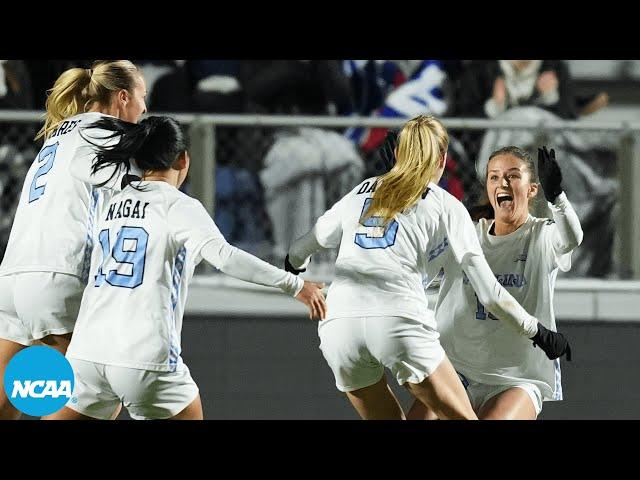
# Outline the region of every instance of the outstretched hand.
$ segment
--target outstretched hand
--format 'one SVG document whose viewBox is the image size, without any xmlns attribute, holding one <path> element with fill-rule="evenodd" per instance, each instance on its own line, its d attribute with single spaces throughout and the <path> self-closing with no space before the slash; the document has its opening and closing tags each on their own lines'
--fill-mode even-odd
<svg viewBox="0 0 640 480">
<path fill-rule="evenodd" d="M 571 361 L 571 350 L 569 342 L 562 333 L 556 332 L 548 329 L 538 322 L 538 331 L 532 339 L 534 347 L 539 346 L 545 353 L 549 359 L 554 360 L 566 354 L 567 361 Z"/>
<path fill-rule="evenodd" d="M 538 148 L 538 173 L 540 181 L 545 197 L 547 201 L 553 203 L 557 197 L 563 190 L 561 186 L 562 178 L 562 174 L 559 166 L 556 160 L 554 148 L 549 152 L 545 145 L 541 148 Z"/>
<path fill-rule="evenodd" d="M 324 287 L 324 283 L 319 283 L 304 281 L 304 285 L 302 289 L 295 298 L 305 304 L 309 309 L 311 319 L 316 318 L 320 320 L 326 318 L 327 308 L 324 295 L 322 291 Z"/>
</svg>

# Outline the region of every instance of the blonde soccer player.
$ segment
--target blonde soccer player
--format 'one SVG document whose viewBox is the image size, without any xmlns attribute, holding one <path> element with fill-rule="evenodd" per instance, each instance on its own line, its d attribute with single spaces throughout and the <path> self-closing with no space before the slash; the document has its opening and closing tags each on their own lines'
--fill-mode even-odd
<svg viewBox="0 0 640 480">
<path fill-rule="evenodd" d="M 64 354 L 70 340 L 87 277 L 93 225 L 99 193 L 90 183 L 107 183 L 106 187 L 117 188 L 121 175 L 117 171 L 103 170 L 98 177 L 91 177 L 91 151 L 79 131 L 88 124 L 105 116 L 137 122 L 145 111 L 146 86 L 142 74 L 134 64 L 125 60 L 95 62 L 91 69 L 74 68 L 63 72 L 56 81 L 47 99 L 45 123 L 35 139 L 43 137 L 44 144 L 27 173 L 4 257 L 0 266 L 0 419 L 19 419 L 20 413 L 8 400 L 3 387 L 4 371 L 9 361 L 18 351 L 39 342 L 52 346 Z"/>
<path fill-rule="evenodd" d="M 449 134 L 435 117 L 421 115 L 407 122 L 399 133 L 395 164 L 389 172 L 379 177 L 365 180 L 320 217 L 312 230 L 292 245 L 285 261 L 286 268 L 295 273 L 305 269 L 312 254 L 320 249 L 339 247 L 334 279 L 327 294 L 327 318 L 319 324 L 320 349 L 333 372 L 338 390 L 343 391 L 363 419 L 402 419 L 406 416 L 386 381 L 385 367 L 390 370 L 395 379 L 442 418 L 477 419 L 458 376 L 440 344 L 434 313 L 429 307 L 422 283 L 424 275 L 435 275 L 431 264 L 447 251 L 451 251 L 458 268 L 465 272 L 485 305 L 489 305 L 525 340 L 540 335 L 544 330 L 535 317 L 528 314 L 496 280 L 485 261 L 469 215 L 462 204 L 436 184 L 443 174 Z M 568 347 L 568 342 L 559 334 L 553 332 L 540 340 L 553 356 L 560 356 Z"/>
<path fill-rule="evenodd" d="M 570 270 L 572 251 L 582 242 L 583 234 L 578 217 L 561 186 L 562 176 L 553 148 L 550 152 L 545 147 L 538 149 L 538 166 L 537 173 L 532 157 L 524 150 L 515 146 L 508 146 L 493 152 L 489 159 L 485 176 L 487 195 L 496 219 L 481 219 L 476 226 L 476 233 L 487 261 L 497 279 L 526 310 L 534 315 L 549 330 L 556 331 L 553 297 L 557 273 Z M 541 412 L 544 401 L 562 400 L 560 359 L 551 360 L 540 349 L 531 349 L 528 341 L 498 320 L 502 316 L 482 302 L 463 273 L 445 270 L 436 310 L 436 316 L 441 333 L 442 344 L 464 385 L 474 410 L 481 419 L 536 419 Z M 536 198 L 541 188 L 554 218 L 537 218 L 529 213 L 529 204 Z M 434 419 L 437 415 L 420 402 L 415 403 L 408 416 L 414 419 Z"/>
<path fill-rule="evenodd" d="M 93 172 L 125 164 L 132 157 L 142 172 L 142 178 L 131 182 L 101 205 L 96 223 L 96 241 L 92 253 L 89 283 L 85 289 L 73 336 L 66 355 L 75 373 L 74 395 L 67 406 L 46 419 L 111 419 L 122 403 L 133 419 L 203 419 L 203 413 L 198 388 L 181 356 L 181 329 L 189 282 L 198 263 L 204 259 L 225 273 L 246 281 L 279 288 L 309 306 L 310 317 L 324 318 L 326 308 L 321 285 L 305 281 L 228 244 L 201 203 L 178 190 L 188 174 L 189 162 L 186 137 L 179 124 L 173 118 L 150 116 L 136 125 L 113 118 L 103 118 L 92 125 L 102 132 L 111 132 L 116 144 L 96 146 L 97 155 Z"/>
</svg>

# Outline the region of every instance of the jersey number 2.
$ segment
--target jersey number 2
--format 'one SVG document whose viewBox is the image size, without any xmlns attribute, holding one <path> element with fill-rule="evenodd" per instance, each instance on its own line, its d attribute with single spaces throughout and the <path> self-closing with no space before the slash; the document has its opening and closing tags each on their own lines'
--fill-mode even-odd
<svg viewBox="0 0 640 480">
<path fill-rule="evenodd" d="M 30 186 L 29 195 L 29 203 L 37 200 L 45 193 L 46 182 L 39 186 L 36 185 L 39 178 L 47 174 L 53 166 L 57 149 L 59 144 L 57 141 L 55 144 L 44 147 L 39 153 L 36 161 L 41 165 L 36 172 Z"/>
<path fill-rule="evenodd" d="M 375 235 L 375 230 L 365 233 L 356 233 L 354 242 L 359 246 L 366 249 L 387 248 L 395 244 L 396 236 L 399 224 L 393 219 L 386 227 L 382 234 Z M 382 225 L 382 217 L 374 216 L 367 218 L 363 225 L 366 227 L 375 227 L 378 231 Z M 367 198 L 364 203 L 362 214 L 364 214 L 372 201 L 372 198 Z"/>
<path fill-rule="evenodd" d="M 143 283 L 146 253 L 148 241 L 148 234 L 142 227 L 122 227 L 118 233 L 112 251 L 110 247 L 109 229 L 102 230 L 99 235 L 99 239 L 103 254 L 103 259 L 96 276 L 95 284 L 96 288 L 105 282 L 113 286 L 133 289 Z M 103 272 L 103 268 L 110 263 L 112 257 L 119 265 Z M 127 264 L 131 266 L 126 273 L 118 273 L 118 267 Z"/>
</svg>

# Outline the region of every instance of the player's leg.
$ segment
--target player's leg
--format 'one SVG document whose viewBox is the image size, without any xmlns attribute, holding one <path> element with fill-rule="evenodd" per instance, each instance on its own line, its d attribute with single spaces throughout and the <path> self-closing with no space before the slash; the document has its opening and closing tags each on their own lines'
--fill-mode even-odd
<svg viewBox="0 0 640 480">
<path fill-rule="evenodd" d="M 324 357 L 333 373 L 337 389 L 345 394 L 362 419 L 404 419 L 404 414 L 395 396 L 388 386 L 384 372 L 384 366 L 375 358 L 371 354 L 366 345 L 364 326 L 367 318 L 346 317 L 325 320 L 320 322 L 318 329 L 321 342 L 320 347 Z"/>
<path fill-rule="evenodd" d="M 16 420 L 20 418 L 21 412 L 12 405 L 5 392 L 4 381 L 4 373 L 9 362 L 14 355 L 26 347 L 26 346 L 4 339 L 0 338 L 0 420 Z M 0 323 L 2 320 L 0 317 Z"/>
<path fill-rule="evenodd" d="M 201 401 L 199 394 L 198 394 L 195 400 L 179 413 L 169 419 L 173 420 L 204 420 L 203 411 Z"/>
<path fill-rule="evenodd" d="M 541 399 L 538 388 L 532 385 L 522 386 L 518 386 L 510 388 L 492 396 L 479 408 L 479 419 L 494 420 L 535 420 L 541 409 Z"/>
<path fill-rule="evenodd" d="M 16 419 L 20 418 L 21 414 L 10 402 L 5 392 L 4 383 L 4 374 L 7 366 L 12 357 L 31 343 L 28 331 L 18 317 L 15 307 L 14 292 L 14 279 L 15 275 L 0 276 L 0 420 L 7 419 Z"/>
<path fill-rule="evenodd" d="M 438 417 L 434 411 L 425 405 L 419 400 L 416 398 L 407 414 L 407 420 L 438 420 Z"/>
<path fill-rule="evenodd" d="M 377 383 L 370 386 L 350 392 L 346 392 L 348 398 L 362 419 L 367 420 L 402 420 L 406 418 L 397 398 L 388 385 L 385 373 Z"/>
<path fill-rule="evenodd" d="M 70 342 L 71 341 L 72 333 L 67 334 L 59 335 L 49 335 L 39 340 L 44 345 L 51 347 L 55 349 L 63 355 L 65 355 Z"/>
<path fill-rule="evenodd" d="M 407 420 L 438 420 L 438 417 L 434 411 L 416 398 L 407 415 Z M 470 389 L 470 383 L 465 377 L 458 373 L 460 379 L 474 409 L 475 412 L 476 410 L 473 403 L 472 391 Z"/>
<path fill-rule="evenodd" d="M 418 399 L 432 410 L 439 419 L 478 419 L 473 410 L 463 386 L 449 360 L 445 355 L 435 371 L 418 384 L 408 382 L 404 384 L 410 392 Z"/>
<path fill-rule="evenodd" d="M 393 373 L 399 384 L 403 385 L 417 398 L 432 410 L 440 419 L 477 419 L 462 384 L 439 342 L 439 335 L 434 326 L 417 320 L 399 317 L 376 317 L 368 319 L 367 330 L 367 344 L 376 358 Z"/>
</svg>

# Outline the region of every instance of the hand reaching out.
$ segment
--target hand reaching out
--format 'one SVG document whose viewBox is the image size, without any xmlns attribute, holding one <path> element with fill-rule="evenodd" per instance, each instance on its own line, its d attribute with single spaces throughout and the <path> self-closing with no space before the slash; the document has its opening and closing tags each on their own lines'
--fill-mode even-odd
<svg viewBox="0 0 640 480">
<path fill-rule="evenodd" d="M 326 317 L 327 309 L 324 295 L 322 291 L 324 287 L 324 283 L 317 283 L 306 281 L 304 281 L 304 285 L 302 289 L 295 298 L 309 307 L 310 317 L 312 319 L 316 318 L 321 320 Z"/>
</svg>

